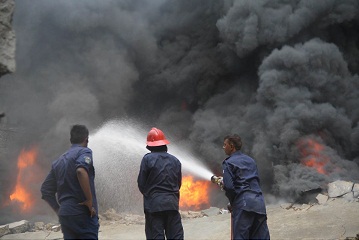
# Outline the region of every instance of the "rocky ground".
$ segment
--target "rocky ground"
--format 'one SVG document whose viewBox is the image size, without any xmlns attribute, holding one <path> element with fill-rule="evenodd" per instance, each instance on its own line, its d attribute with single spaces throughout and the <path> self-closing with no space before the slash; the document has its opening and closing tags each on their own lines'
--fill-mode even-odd
<svg viewBox="0 0 359 240">
<path fill-rule="evenodd" d="M 268 223 L 272 239 L 359 239 L 359 203 L 358 199 L 350 201 L 343 198 L 330 198 L 326 199 L 321 199 L 316 204 L 295 204 L 285 203 L 267 206 L 268 216 Z M 230 239 L 230 215 L 225 210 L 217 208 L 211 208 L 197 212 L 182 212 L 183 223 L 185 234 L 185 239 Z M 101 239 L 145 239 L 144 228 L 144 217 L 137 215 L 121 214 L 117 213 L 113 210 L 109 210 L 100 216 L 101 222 L 99 237 Z M 62 239 L 62 235 L 56 225 L 47 225 L 47 228 L 38 223 L 36 227 L 34 223 L 31 230 L 24 233 L 10 234 L 4 235 L 0 239 Z"/>
</svg>

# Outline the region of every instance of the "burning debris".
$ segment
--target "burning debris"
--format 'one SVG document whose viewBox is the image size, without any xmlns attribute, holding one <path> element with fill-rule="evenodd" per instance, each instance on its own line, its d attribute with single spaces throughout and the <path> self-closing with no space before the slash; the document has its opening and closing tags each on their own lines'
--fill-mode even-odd
<svg viewBox="0 0 359 240">
<path fill-rule="evenodd" d="M 210 206 L 209 193 L 210 183 L 209 181 L 201 180 L 195 180 L 193 176 L 183 176 L 182 181 L 182 186 L 180 190 L 180 201 L 179 205 L 181 210 L 193 210 L 197 211 L 203 209 L 209 208 Z"/>
<path fill-rule="evenodd" d="M 306 138 L 299 141 L 298 140 L 297 146 L 302 155 L 300 160 L 303 165 L 316 169 L 317 172 L 321 174 L 327 174 L 327 171 L 324 169 L 328 163 L 330 161 L 328 156 L 324 153 L 324 145 L 321 144 L 315 140 L 310 138 Z"/>
<path fill-rule="evenodd" d="M 17 179 L 15 189 L 13 193 L 9 196 L 11 201 L 16 201 L 20 203 L 20 207 L 22 211 L 29 211 L 33 207 L 34 203 L 34 197 L 28 189 L 28 184 L 33 182 L 37 172 L 32 171 L 32 167 L 33 167 L 37 158 L 37 148 L 32 150 L 22 150 L 19 156 L 17 165 L 18 167 Z"/>
<path fill-rule="evenodd" d="M 3 205 L 8 206 L 15 205 L 19 208 L 20 212 L 27 213 L 31 212 L 33 209 L 36 201 L 36 197 L 32 190 L 35 187 L 41 182 L 42 178 L 42 171 L 36 163 L 38 156 L 38 151 L 39 151 L 37 147 L 33 147 L 29 149 L 23 149 L 20 153 L 17 160 L 17 174 L 16 183 L 13 190 L 9 196 L 8 201 Z"/>
</svg>

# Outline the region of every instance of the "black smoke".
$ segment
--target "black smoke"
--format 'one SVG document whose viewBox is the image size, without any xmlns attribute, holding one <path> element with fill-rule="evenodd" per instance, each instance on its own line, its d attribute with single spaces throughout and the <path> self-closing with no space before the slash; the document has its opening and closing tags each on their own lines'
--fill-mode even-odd
<svg viewBox="0 0 359 240">
<path fill-rule="evenodd" d="M 106 121 L 117 118 L 135 119 L 147 127 L 156 126 L 175 137 L 175 143 L 190 142 L 194 151 L 204 159 L 213 172 L 220 172 L 221 159 L 225 157 L 221 148 L 224 136 L 230 133 L 239 133 L 244 141 L 243 151 L 256 159 L 265 192 L 280 198 L 295 199 L 305 190 L 325 186 L 328 182 L 339 179 L 359 181 L 359 93 L 359 2 L 354 0 L 309 1 L 299 0 L 255 1 L 247 0 L 204 0 L 192 1 L 142 0 L 122 1 L 68 0 L 58 1 L 38 0 L 34 1 L 16 0 L 13 25 L 16 35 L 16 73 L 2 77 L 0 83 L 0 108 L 7 114 L 1 123 L 2 135 L 12 142 L 1 149 L 0 206 L 5 202 L 16 178 L 16 153 L 31 144 L 39 144 L 41 151 L 39 162 L 46 174 L 52 161 L 68 147 L 68 134 L 71 123 L 83 123 L 93 130 Z M 311 139 L 322 146 L 321 154 L 328 157 L 324 175 L 303 164 L 303 150 L 301 146 Z M 11 214 L 0 209 L 2 217 Z"/>
</svg>

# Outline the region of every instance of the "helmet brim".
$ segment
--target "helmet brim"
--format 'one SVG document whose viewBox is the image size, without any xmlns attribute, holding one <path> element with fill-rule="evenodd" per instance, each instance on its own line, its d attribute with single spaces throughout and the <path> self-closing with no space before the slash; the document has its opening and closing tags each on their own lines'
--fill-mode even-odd
<svg viewBox="0 0 359 240">
<path fill-rule="evenodd" d="M 147 146 L 153 147 L 157 146 L 161 146 L 166 145 L 170 143 L 168 140 L 164 139 L 164 140 L 151 141 L 147 141 Z"/>
</svg>

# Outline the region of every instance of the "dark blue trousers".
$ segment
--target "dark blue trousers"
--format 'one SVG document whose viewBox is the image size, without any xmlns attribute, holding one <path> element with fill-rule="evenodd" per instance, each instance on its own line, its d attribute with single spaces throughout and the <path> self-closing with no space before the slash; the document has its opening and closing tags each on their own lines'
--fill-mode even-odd
<svg viewBox="0 0 359 240">
<path fill-rule="evenodd" d="M 241 209 L 233 209 L 231 217 L 231 221 L 232 239 L 270 239 L 269 230 L 267 224 L 267 219 L 266 215 L 260 214 L 253 212 L 246 211 Z"/>
<path fill-rule="evenodd" d="M 146 239 L 165 239 L 165 235 L 167 239 L 184 239 L 184 233 L 180 213 L 175 210 L 170 211 L 165 211 L 150 213 L 145 213 L 145 227 Z"/>
<path fill-rule="evenodd" d="M 82 215 L 66 216 L 59 216 L 59 220 L 61 225 L 61 229 L 63 234 L 64 239 L 98 239 L 99 224 L 97 215 L 91 218 L 88 214 L 80 214 Z"/>
</svg>

